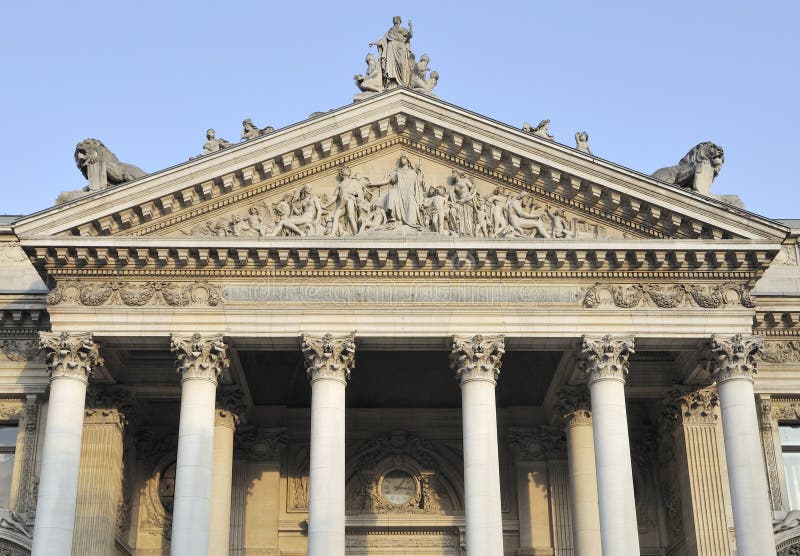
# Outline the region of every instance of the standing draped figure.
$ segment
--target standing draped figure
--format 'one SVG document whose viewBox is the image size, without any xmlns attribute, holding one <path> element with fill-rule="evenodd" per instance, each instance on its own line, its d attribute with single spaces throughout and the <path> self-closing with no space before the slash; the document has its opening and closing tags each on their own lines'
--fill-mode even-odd
<svg viewBox="0 0 800 556">
<path fill-rule="evenodd" d="M 396 15 L 393 19 L 393 25 L 381 39 L 369 44 L 377 46 L 379 53 L 380 63 L 384 78 L 386 87 L 399 86 L 410 86 L 411 74 L 414 63 L 414 57 L 410 47 L 410 40 L 412 36 L 412 23 L 409 19 L 407 30 L 401 26 L 401 18 Z"/>
<path fill-rule="evenodd" d="M 368 187 L 377 187 L 383 185 L 390 184 L 391 186 L 383 201 L 383 207 L 387 214 L 389 221 L 397 221 L 414 228 L 421 228 L 420 207 L 425 191 L 424 178 L 419 168 L 414 168 L 407 156 L 403 155 L 398 161 L 397 168 L 379 182 L 370 182 Z"/>
</svg>

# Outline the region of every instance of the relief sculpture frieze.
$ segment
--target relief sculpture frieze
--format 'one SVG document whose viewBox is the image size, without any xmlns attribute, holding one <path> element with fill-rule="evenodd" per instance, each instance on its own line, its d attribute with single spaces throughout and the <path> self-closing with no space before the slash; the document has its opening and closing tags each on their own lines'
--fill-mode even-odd
<svg viewBox="0 0 800 556">
<path fill-rule="evenodd" d="M 718 284 L 672 284 L 668 285 L 650 284 L 613 284 L 597 283 L 587 289 L 582 302 L 584 308 L 614 307 L 619 308 L 654 307 L 663 308 L 696 307 L 708 309 L 715 309 L 728 306 L 752 308 L 756 305 L 748 290 L 744 285 L 730 283 Z"/>
<path fill-rule="evenodd" d="M 121 305 L 133 307 L 152 305 L 179 307 L 196 305 L 219 306 L 222 302 L 221 290 L 217 285 L 198 281 L 186 283 L 154 282 L 131 283 L 127 282 L 90 282 L 68 281 L 56 286 L 47 296 L 47 305 L 79 305 L 88 306 Z"/>
<path fill-rule="evenodd" d="M 231 237 L 335 237 L 416 235 L 436 237 L 587 239 L 614 236 L 614 231 L 557 206 L 547 205 L 526 191 L 512 191 L 501 186 L 478 185 L 473 178 L 461 169 L 451 169 L 448 176 L 426 176 L 420 161 L 413 165 L 408 156 L 402 155 L 384 176 L 365 177 L 346 164 L 340 167 L 334 182 L 317 186 L 303 184 L 277 198 L 264 199 L 231 213 L 213 218 L 183 231 L 184 235 Z"/>
</svg>

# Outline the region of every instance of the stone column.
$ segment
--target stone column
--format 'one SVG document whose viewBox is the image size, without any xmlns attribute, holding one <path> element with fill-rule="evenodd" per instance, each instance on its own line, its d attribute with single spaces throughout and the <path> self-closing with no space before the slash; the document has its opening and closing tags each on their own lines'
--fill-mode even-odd
<svg viewBox="0 0 800 556">
<path fill-rule="evenodd" d="M 209 556 L 226 556 L 230 553 L 231 501 L 233 470 L 234 434 L 240 420 L 240 416 L 245 410 L 240 390 L 219 389 L 217 393 L 213 442 L 213 453 L 211 495 L 211 509 L 209 531 Z"/>
<path fill-rule="evenodd" d="M 222 335 L 195 335 L 189 336 L 172 335 L 171 348 L 176 354 L 178 371 L 181 377 L 181 402 L 176 471 L 171 548 L 171 554 L 178 556 L 193 554 L 207 554 L 209 549 L 209 536 L 215 408 L 215 397 L 218 378 L 229 363 Z"/>
<path fill-rule="evenodd" d="M 718 396 L 714 388 L 676 386 L 666 400 L 662 424 L 662 435 L 670 435 L 674 443 L 674 457 L 681 503 L 680 521 L 683 525 L 686 552 L 691 555 L 726 555 L 731 553 L 725 509 L 723 485 L 720 470 L 720 457 L 717 440 L 717 418 Z M 662 443 L 671 439 L 664 438 Z"/>
<path fill-rule="evenodd" d="M 776 552 L 772 524 L 768 486 L 762 454 L 754 394 L 754 376 L 757 370 L 756 358 L 762 347 L 764 337 L 738 334 L 729 338 L 712 337 L 707 349 L 707 368 L 717 382 L 719 394 L 724 439 L 736 536 L 737 554 L 741 556 L 759 556 Z"/>
<path fill-rule="evenodd" d="M 570 494 L 572 510 L 573 545 L 576 556 L 602 556 L 597 484 L 592 418 L 588 396 L 585 390 L 562 389 L 558 394 L 555 410 L 562 420 L 567 440 L 567 455 L 569 471 Z"/>
<path fill-rule="evenodd" d="M 624 388 L 628 367 L 628 356 L 633 353 L 634 337 L 614 337 L 607 335 L 600 337 L 582 336 L 579 365 L 586 375 L 590 391 L 593 423 L 593 432 L 602 550 L 603 554 L 618 556 L 639 556 L 639 544 Z"/>
<path fill-rule="evenodd" d="M 111 390 L 95 385 L 90 389 L 85 410 L 74 536 L 72 546 L 72 553 L 88 556 L 104 556 L 115 553 L 114 547 L 123 500 L 124 460 L 124 430 L 133 414 L 132 397 L 124 391 Z"/>
<path fill-rule="evenodd" d="M 337 337 L 327 334 L 323 336 L 303 335 L 302 348 L 312 392 L 311 409 L 308 549 L 308 556 L 343 556 L 345 551 L 345 388 L 354 364 L 355 352 L 355 340 L 353 334 Z"/>
<path fill-rule="evenodd" d="M 53 333 L 41 332 L 40 336 L 41 346 L 47 353 L 47 364 L 51 375 L 49 404 L 44 436 L 36 519 L 32 551 L 32 555 L 70 555 L 72 547 L 81 447 L 86 388 L 94 366 L 103 364 L 98 347 L 93 341 L 90 333 Z"/>
<path fill-rule="evenodd" d="M 478 335 L 472 337 L 452 337 L 451 366 L 460 382 L 462 394 L 462 408 L 466 529 L 466 545 L 469 556 L 501 556 L 503 552 L 503 542 L 495 393 L 496 380 L 499 376 L 502 356 L 504 352 L 504 339 L 499 336 L 486 337 Z"/>
</svg>

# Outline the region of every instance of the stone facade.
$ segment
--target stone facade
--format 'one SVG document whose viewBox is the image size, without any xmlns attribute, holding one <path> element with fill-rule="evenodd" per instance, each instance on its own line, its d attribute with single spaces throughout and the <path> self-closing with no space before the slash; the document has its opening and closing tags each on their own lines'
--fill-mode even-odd
<svg viewBox="0 0 800 556">
<path fill-rule="evenodd" d="M 18 426 L 8 509 L 0 509 L 0 548 L 10 554 L 194 554 L 279 555 L 406 554 L 445 555 L 742 554 L 790 553 L 800 537 L 781 451 L 779 426 L 800 422 L 800 276 L 797 240 L 800 230 L 707 199 L 685 179 L 675 165 L 673 185 L 588 156 L 543 134 L 500 124 L 437 100 L 426 55 L 417 60 L 410 51 L 411 25 L 395 21 L 357 81 L 357 103 L 277 131 L 246 124 L 242 143 L 224 145 L 158 174 L 137 177 L 122 190 L 113 182 L 43 212 L 0 225 L 0 277 L 10 286 L 0 292 L 0 425 Z"/>
</svg>

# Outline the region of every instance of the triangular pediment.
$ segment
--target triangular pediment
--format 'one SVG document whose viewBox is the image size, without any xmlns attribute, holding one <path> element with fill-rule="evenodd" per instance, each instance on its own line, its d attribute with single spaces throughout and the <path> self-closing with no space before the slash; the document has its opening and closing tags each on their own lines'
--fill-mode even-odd
<svg viewBox="0 0 800 556">
<path fill-rule="evenodd" d="M 527 237 L 531 238 L 732 239 L 782 240 L 786 230 L 776 223 L 697 194 L 671 186 L 597 158 L 411 91 L 397 89 L 128 183 L 25 217 L 14 226 L 19 237 L 66 236 L 182 237 L 209 236 L 245 236 L 260 237 L 309 235 L 314 237 L 383 236 Z M 348 165 L 360 191 L 348 201 L 341 200 L 339 169 Z M 397 178 L 397 163 L 404 154 L 420 177 Z M 349 225 L 352 217 L 364 223 L 360 234 Z M 311 224 L 305 210 L 316 204 Z"/>
</svg>

